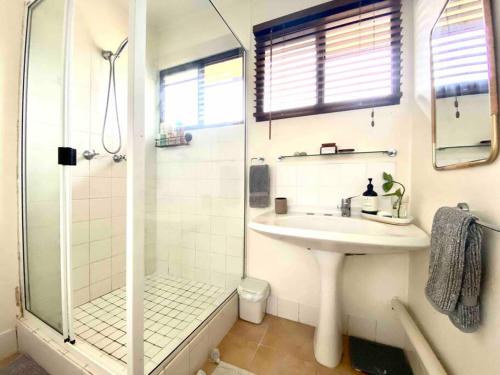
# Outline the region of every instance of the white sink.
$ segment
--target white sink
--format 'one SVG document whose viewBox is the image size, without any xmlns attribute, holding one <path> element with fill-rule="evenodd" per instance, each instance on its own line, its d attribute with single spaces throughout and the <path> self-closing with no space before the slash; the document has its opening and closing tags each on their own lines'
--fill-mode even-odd
<svg viewBox="0 0 500 375">
<path fill-rule="evenodd" d="M 342 217 L 338 211 L 333 212 L 308 214 L 304 212 L 294 212 L 284 215 L 278 215 L 273 212 L 269 212 L 258 216 L 250 222 L 249 227 L 255 230 L 307 248 L 353 254 L 393 253 L 410 251 L 429 246 L 429 238 L 426 233 L 414 225 L 400 226 L 385 224 L 364 219 L 360 216 Z"/>
<path fill-rule="evenodd" d="M 429 235 L 414 225 L 398 226 L 371 221 L 353 213 L 353 217 L 341 217 L 340 211 L 322 212 L 311 212 L 295 209 L 285 215 L 278 215 L 273 212 L 265 213 L 254 218 L 249 224 L 250 228 L 265 235 L 309 249 L 314 255 L 318 263 L 321 289 L 318 325 L 315 332 L 314 347 L 316 359 L 322 364 L 329 367 L 336 367 L 340 362 L 342 355 L 341 301 L 340 290 L 341 270 L 345 254 L 370 254 L 401 253 L 426 248 L 430 245 Z"/>
</svg>

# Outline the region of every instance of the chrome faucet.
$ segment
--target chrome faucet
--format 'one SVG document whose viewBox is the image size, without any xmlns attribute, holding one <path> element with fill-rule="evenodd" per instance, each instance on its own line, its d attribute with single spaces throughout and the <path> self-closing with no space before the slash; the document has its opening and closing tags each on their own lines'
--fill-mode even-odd
<svg viewBox="0 0 500 375">
<path fill-rule="evenodd" d="M 87 160 L 91 160 L 100 154 L 95 151 L 96 150 L 89 151 L 91 150 L 85 150 L 82 154 L 83 157 Z"/>
<path fill-rule="evenodd" d="M 344 217 L 350 217 L 351 215 L 351 202 L 353 198 L 358 197 L 356 196 L 352 196 L 354 197 L 345 198 L 341 199 L 341 203 L 339 207 L 341 211 L 341 216 Z"/>
</svg>

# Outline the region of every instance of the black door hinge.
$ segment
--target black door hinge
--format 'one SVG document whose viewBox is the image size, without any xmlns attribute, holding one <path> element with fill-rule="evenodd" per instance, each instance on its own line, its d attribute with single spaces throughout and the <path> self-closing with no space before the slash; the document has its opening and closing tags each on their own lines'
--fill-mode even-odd
<svg viewBox="0 0 500 375">
<path fill-rule="evenodd" d="M 77 150 L 69 147 L 59 147 L 58 150 L 58 164 L 63 165 L 72 166 L 76 166 L 77 164 Z"/>
</svg>

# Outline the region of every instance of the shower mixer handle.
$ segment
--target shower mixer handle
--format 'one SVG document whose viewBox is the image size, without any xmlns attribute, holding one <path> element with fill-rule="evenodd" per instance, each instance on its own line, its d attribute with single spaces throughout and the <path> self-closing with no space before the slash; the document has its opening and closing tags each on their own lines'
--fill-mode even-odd
<svg viewBox="0 0 500 375">
<path fill-rule="evenodd" d="M 91 160 L 96 156 L 100 154 L 95 151 L 96 150 L 89 151 L 91 150 L 85 150 L 82 154 L 83 157 L 87 160 Z"/>
<path fill-rule="evenodd" d="M 122 162 L 120 161 L 125 161 L 127 160 L 126 155 L 122 154 L 118 155 L 119 154 L 115 154 L 114 156 L 113 154 L 113 161 L 117 163 Z"/>
</svg>

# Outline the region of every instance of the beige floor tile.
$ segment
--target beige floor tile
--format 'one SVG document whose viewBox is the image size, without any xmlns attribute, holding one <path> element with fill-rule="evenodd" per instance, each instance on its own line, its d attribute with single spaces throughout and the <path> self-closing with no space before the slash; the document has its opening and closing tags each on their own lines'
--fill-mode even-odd
<svg viewBox="0 0 500 375">
<path fill-rule="evenodd" d="M 251 362 L 254 358 L 256 352 L 258 348 L 258 344 L 254 342 L 246 340 L 243 338 L 236 335 L 231 334 L 227 334 L 219 346 L 220 351 L 222 360 L 226 362 L 234 365 L 244 369 L 248 369 Z"/>
<path fill-rule="evenodd" d="M 315 360 L 313 349 L 314 327 L 272 316 L 268 314 L 261 326 L 238 320 L 223 340 L 219 346 L 222 360 L 226 362 L 250 371 L 258 375 L 361 375 L 351 368 L 348 343 L 348 337 L 344 337 L 344 349 L 341 363 L 335 368 L 328 368 L 321 365 Z M 214 371 L 215 365 L 207 362 L 203 368 L 209 375 Z"/>
<path fill-rule="evenodd" d="M 317 366 L 313 363 L 301 360 L 288 354 L 278 351 L 280 350 L 260 345 L 254 359 L 251 364 L 249 370 L 258 375 L 280 375 L 284 374 L 291 375 L 316 375 L 317 371 Z"/>
<path fill-rule="evenodd" d="M 262 340 L 267 331 L 269 325 L 267 321 L 264 321 L 262 325 L 258 325 L 241 320 L 238 320 L 231 329 L 229 333 L 240 337 L 252 342 L 261 343 Z"/>
<path fill-rule="evenodd" d="M 262 341 L 262 345 L 277 349 L 280 351 L 305 361 L 314 362 L 315 360 L 313 349 L 314 327 L 291 321 L 285 319 L 273 318 L 269 322 L 269 327 Z"/>
</svg>

